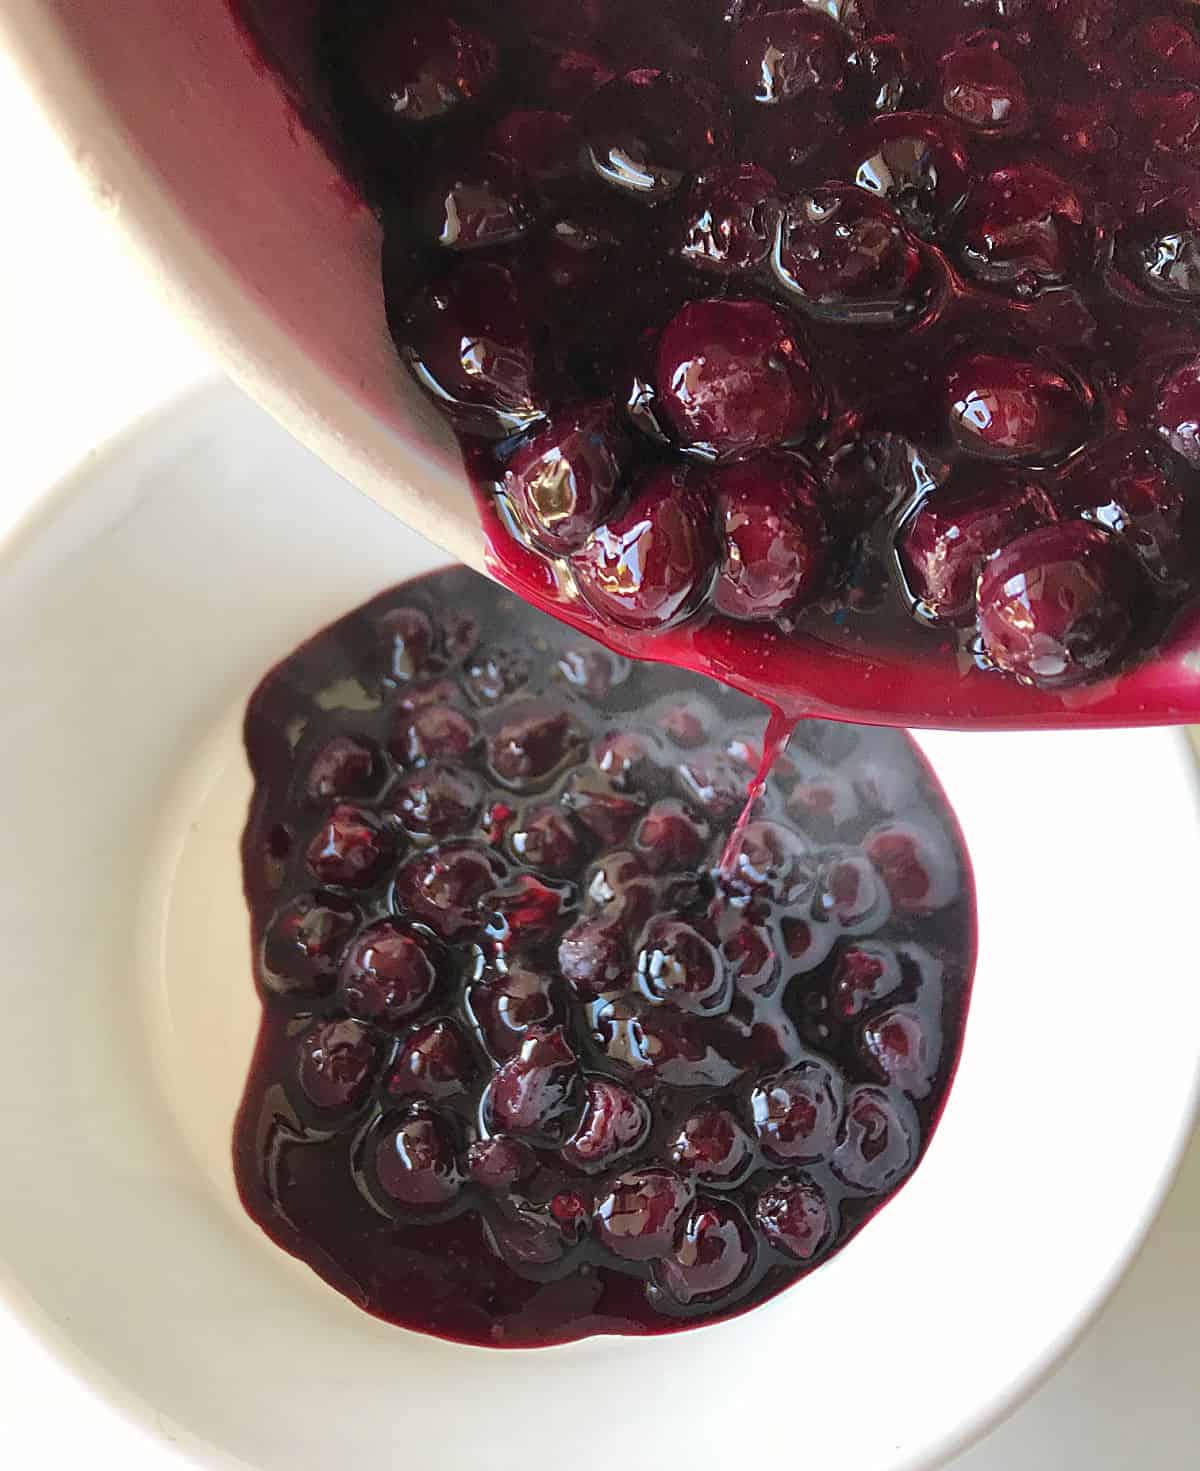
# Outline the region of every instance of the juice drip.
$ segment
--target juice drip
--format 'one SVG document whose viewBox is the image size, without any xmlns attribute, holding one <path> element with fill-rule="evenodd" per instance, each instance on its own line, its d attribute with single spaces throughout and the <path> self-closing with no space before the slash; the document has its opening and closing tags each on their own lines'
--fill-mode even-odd
<svg viewBox="0 0 1200 1471">
<path fill-rule="evenodd" d="M 718 869 L 723 874 L 729 874 L 740 850 L 745 831 L 777 760 L 786 748 L 796 727 L 797 719 L 777 707 L 772 706 L 764 734 L 762 752 L 756 773 L 748 787 L 747 799 L 723 849 Z"/>
</svg>

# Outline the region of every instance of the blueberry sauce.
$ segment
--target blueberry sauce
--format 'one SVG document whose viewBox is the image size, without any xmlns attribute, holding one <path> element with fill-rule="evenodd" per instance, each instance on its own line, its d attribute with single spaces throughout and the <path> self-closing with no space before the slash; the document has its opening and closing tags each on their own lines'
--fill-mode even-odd
<svg viewBox="0 0 1200 1471">
<path fill-rule="evenodd" d="M 1172 650 L 1195 621 L 1200 529 L 1200 41 L 1193 4 L 1163 0 L 741 0 L 594 0 L 564 8 L 539 0 L 359 0 L 358 4 L 240 0 L 247 27 L 383 223 L 382 293 L 398 355 L 456 428 L 480 505 L 491 572 L 510 589 L 619 650 L 708 672 L 787 711 L 1001 725 L 1128 714 L 1114 689 L 1153 650 Z"/>
<path fill-rule="evenodd" d="M 480 1345 L 537 1346 L 603 1333 L 651 1334 L 737 1313 L 770 1297 L 838 1251 L 910 1176 L 936 1127 L 959 1055 L 974 962 L 975 920 L 969 865 L 952 813 L 906 735 L 810 720 L 763 736 L 760 706 L 696 675 L 622 658 L 535 611 L 487 580 L 458 567 L 385 593 L 310 640 L 266 676 L 249 705 L 244 731 L 255 787 L 242 853 L 263 1022 L 234 1137 L 236 1177 L 247 1211 L 276 1242 L 369 1312 L 412 1328 Z M 756 799 L 731 839 L 750 782 Z"/>
</svg>

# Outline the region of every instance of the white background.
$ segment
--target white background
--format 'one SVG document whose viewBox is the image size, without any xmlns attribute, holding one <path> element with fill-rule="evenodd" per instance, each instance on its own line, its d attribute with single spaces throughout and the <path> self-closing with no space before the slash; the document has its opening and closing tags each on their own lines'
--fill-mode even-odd
<svg viewBox="0 0 1200 1471">
<path fill-rule="evenodd" d="M 0 240 L 0 536 L 51 483 L 129 420 L 211 370 L 210 364 L 145 289 L 112 228 L 85 200 L 60 153 L 0 53 L 0 135 L 5 166 L 4 220 Z M 1142 1256 L 1094 1327 L 1050 1382 L 1003 1427 L 955 1463 L 954 1471 L 1192 1471 L 1200 1459 L 1200 1143 L 1198 1139 Z M 66 1374 L 7 1309 L 0 1305 L 0 1466 L 29 1471 L 83 1464 L 126 1471 L 165 1471 L 185 1463 L 167 1444 L 134 1429 Z M 1159 1010 L 1171 991 L 1152 976 L 1130 976 L 1130 1036 L 1137 1039 L 1172 1021 Z M 1047 1120 L 1048 1148 L 1110 1104 L 1098 1092 L 1067 1125 Z M 875 1372 L 886 1373 L 888 1351 L 903 1352 L 902 1345 L 879 1343 L 870 1357 Z M 1085 1006 L 1087 977 L 1073 977 Z M 1113 1160 L 1113 1188 L 1120 1189 L 1120 1160 Z M 864 1413 L 870 1413 L 870 1384 L 864 1383 Z"/>
</svg>

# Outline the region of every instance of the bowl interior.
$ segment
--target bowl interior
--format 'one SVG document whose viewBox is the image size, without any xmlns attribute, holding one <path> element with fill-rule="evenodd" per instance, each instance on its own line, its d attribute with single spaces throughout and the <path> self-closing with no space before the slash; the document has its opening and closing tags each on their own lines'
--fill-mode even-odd
<svg viewBox="0 0 1200 1471">
<path fill-rule="evenodd" d="M 230 387 L 186 399 L 87 468 L 8 542 L 0 585 L 0 652 L 10 692 L 0 724 L 0 768 L 8 772 L 8 857 L 0 897 L 7 1052 L 0 1078 L 6 1161 L 0 1173 L 0 1280 L 74 1364 L 125 1407 L 211 1464 L 316 1471 L 335 1465 L 525 1468 L 547 1448 L 580 1471 L 607 1471 L 615 1455 L 713 1468 L 803 1454 L 855 1471 L 927 1467 L 990 1422 L 1051 1363 L 1127 1262 L 1167 1183 L 1192 1116 L 1200 1032 L 1200 995 L 1179 959 L 1179 931 L 1200 865 L 1193 768 L 1182 734 L 1160 731 L 922 739 L 960 816 L 978 873 L 981 955 L 964 1060 L 941 1127 L 916 1178 L 838 1258 L 777 1299 L 731 1323 L 657 1339 L 599 1339 L 535 1353 L 467 1349 L 388 1327 L 362 1314 L 270 1244 L 244 1216 L 233 1192 L 229 1135 L 256 1017 L 235 847 L 249 786 L 237 730 L 243 701 L 266 667 L 333 615 L 439 559 L 430 547 L 332 475 Z"/>
</svg>

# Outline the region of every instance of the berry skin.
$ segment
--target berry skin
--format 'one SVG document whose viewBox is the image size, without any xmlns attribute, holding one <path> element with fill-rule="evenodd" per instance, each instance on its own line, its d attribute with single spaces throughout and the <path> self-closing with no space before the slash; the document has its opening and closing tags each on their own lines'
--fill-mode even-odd
<svg viewBox="0 0 1200 1471">
<path fill-rule="evenodd" d="M 651 1120 L 649 1108 L 645 1101 L 611 1079 L 594 1076 L 586 1078 L 586 1101 L 582 1118 L 578 1127 L 562 1149 L 563 1158 L 572 1165 L 589 1173 L 605 1169 L 616 1160 L 636 1150 L 649 1132 Z"/>
<path fill-rule="evenodd" d="M 385 1084 L 387 1092 L 393 1099 L 413 1094 L 436 1100 L 463 1094 L 474 1070 L 469 1050 L 460 1030 L 452 1021 L 440 1020 L 418 1028 L 405 1038 Z"/>
<path fill-rule="evenodd" d="M 336 736 L 321 747 L 310 764 L 306 784 L 307 795 L 319 803 L 336 798 L 370 797 L 379 785 L 377 758 L 371 747 L 362 741 L 350 736 Z"/>
<path fill-rule="evenodd" d="M 489 1111 L 496 1127 L 514 1137 L 534 1144 L 558 1142 L 570 1134 L 579 1121 L 582 1091 L 577 1060 L 561 1028 L 534 1030 L 527 1035 L 518 1052 L 497 1070 L 489 1095 Z"/>
<path fill-rule="evenodd" d="M 707 479 L 704 486 L 715 508 L 721 540 L 721 558 L 711 597 L 714 608 L 729 616 L 749 620 L 769 620 L 787 609 L 811 602 L 823 592 L 828 564 L 828 531 L 818 503 L 819 489 L 809 473 L 785 457 L 770 457 L 718 468 Z"/>
<path fill-rule="evenodd" d="M 796 1164 L 828 1159 L 833 1149 L 840 1113 L 840 1086 L 832 1071 L 816 1061 L 804 1063 L 757 1086 L 750 1097 L 754 1124 L 763 1153 L 780 1164 Z"/>
<path fill-rule="evenodd" d="M 1075 462 L 1058 492 L 1064 514 L 1075 514 L 1116 534 L 1136 554 L 1144 569 L 1161 583 L 1170 584 L 1186 579 L 1195 551 L 1197 531 L 1197 482 L 1184 463 L 1165 446 L 1151 437 L 1133 433 L 1119 434 Z"/>
<path fill-rule="evenodd" d="M 485 850 L 464 844 L 417 855 L 400 869 L 396 877 L 397 899 L 412 912 L 415 918 L 427 924 L 443 938 L 457 938 L 482 924 L 489 904 L 495 897 L 498 880 L 496 860 Z"/>
<path fill-rule="evenodd" d="M 449 115 L 478 98 L 495 77 L 497 61 L 495 46 L 483 36 L 442 15 L 426 15 L 406 9 L 387 18 L 382 25 L 365 29 L 353 59 L 356 83 L 370 103 L 389 121 L 408 124 L 423 124 Z"/>
<path fill-rule="evenodd" d="M 753 1146 L 741 1126 L 728 1110 L 714 1107 L 706 1107 L 694 1112 L 685 1120 L 671 1146 L 670 1155 L 672 1164 L 683 1173 L 692 1175 L 708 1186 L 729 1188 L 737 1184 L 750 1168 L 753 1160 Z"/>
<path fill-rule="evenodd" d="M 721 163 L 728 149 L 728 122 L 720 96 L 712 85 L 692 77 L 677 77 L 668 72 L 649 69 L 630 72 L 599 89 L 584 104 L 579 119 L 588 158 L 597 176 L 616 191 L 653 204 L 674 194 L 686 177 Z"/>
<path fill-rule="evenodd" d="M 408 832 L 418 836 L 445 837 L 468 828 L 482 805 L 483 793 L 479 780 L 473 773 L 435 762 L 403 778 L 389 792 L 386 805 L 399 819 Z"/>
<path fill-rule="evenodd" d="M 945 402 L 950 433 L 959 448 L 982 459 L 1035 465 L 1056 463 L 1080 446 L 1087 436 L 1092 405 L 1087 389 L 1050 358 L 976 351 L 957 357 L 946 375 Z"/>
<path fill-rule="evenodd" d="M 591 402 L 553 416 L 543 428 L 514 452 L 505 471 L 504 489 L 529 536 L 542 550 L 558 555 L 577 550 L 614 507 L 621 478 L 631 453 L 628 438 L 609 403 Z"/>
<path fill-rule="evenodd" d="M 1200 358 L 1193 358 L 1173 370 L 1160 385 L 1149 421 L 1149 427 L 1165 441 L 1168 446 L 1194 469 L 1200 469 Z"/>
<path fill-rule="evenodd" d="M 464 433 L 498 439 L 532 426 L 541 416 L 536 389 L 536 365 L 523 304 L 511 274 L 497 263 L 471 260 L 421 290 L 411 301 L 401 295 L 409 289 L 410 280 L 390 281 L 385 274 L 385 299 L 396 342 L 418 383 Z"/>
<path fill-rule="evenodd" d="M 729 1009 L 731 987 L 719 954 L 695 928 L 683 921 L 660 915 L 650 921 L 643 933 L 635 962 L 640 987 L 649 999 L 666 1003 L 689 1013 L 716 1015 Z"/>
<path fill-rule="evenodd" d="M 395 839 L 374 813 L 354 805 L 342 803 L 336 806 L 311 840 L 306 853 L 308 868 L 322 884 L 353 888 L 370 887 L 395 848 Z"/>
<path fill-rule="evenodd" d="M 380 1188 L 389 1200 L 400 1206 L 420 1210 L 441 1208 L 451 1202 L 461 1189 L 461 1181 L 455 1161 L 453 1148 L 446 1126 L 438 1116 L 430 1112 L 415 1110 L 407 1114 L 384 1120 L 375 1139 L 373 1165 Z"/>
<path fill-rule="evenodd" d="M 1038 164 L 1028 162 L 996 169 L 978 182 L 971 192 L 961 220 L 961 257 L 968 272 L 987 283 L 1026 292 L 1069 279 L 1086 267 L 1089 242 L 1083 204 L 1077 192 L 1060 177 Z"/>
<path fill-rule="evenodd" d="M 367 1027 L 352 1018 L 316 1022 L 304 1033 L 299 1045 L 299 1082 L 304 1095 L 318 1109 L 329 1111 L 346 1109 L 362 1101 L 373 1079 L 378 1063 L 378 1048 Z"/>
<path fill-rule="evenodd" d="M 797 442 L 811 430 L 823 413 L 822 397 L 798 345 L 793 328 L 777 310 L 758 301 L 726 298 L 692 301 L 677 314 L 660 335 L 656 361 L 657 400 L 667 426 L 683 445 L 710 458 L 738 458 L 766 448 Z"/>
<path fill-rule="evenodd" d="M 932 238 L 947 229 L 965 198 L 971 170 L 964 141 L 955 124 L 924 113 L 894 113 L 876 119 L 860 132 L 848 155 L 848 176 L 859 188 L 891 204 L 909 229 L 922 238 Z"/>
<path fill-rule="evenodd" d="M 915 1164 L 919 1138 L 916 1122 L 909 1109 L 886 1090 L 862 1084 L 850 1091 L 836 1149 L 831 1160 L 833 1171 L 845 1184 L 868 1193 L 878 1193 L 894 1188 Z"/>
<path fill-rule="evenodd" d="M 263 940 L 264 982 L 276 994 L 303 996 L 323 994 L 332 989 L 340 951 L 356 926 L 356 911 L 347 901 L 335 895 L 318 893 L 300 895 L 281 908 L 273 918 Z"/>
<path fill-rule="evenodd" d="M 931 1036 L 915 1009 L 908 1007 L 897 1007 L 873 1018 L 863 1026 L 863 1049 L 874 1063 L 885 1080 L 914 1098 L 923 1098 L 930 1092 L 940 1059 L 937 1037 Z"/>
<path fill-rule="evenodd" d="M 671 1255 L 655 1268 L 655 1280 L 665 1294 L 684 1306 L 722 1299 L 751 1271 L 755 1252 L 753 1236 L 741 1211 L 730 1201 L 699 1202 L 689 1217 Z"/>
<path fill-rule="evenodd" d="M 714 171 L 697 178 L 683 200 L 679 255 L 687 265 L 715 276 L 731 276 L 752 271 L 764 261 L 772 247 L 779 210 L 775 180 L 768 171 L 749 163 Z"/>
<path fill-rule="evenodd" d="M 362 931 L 347 951 L 342 961 L 339 980 L 339 998 L 349 1012 L 360 1019 L 393 1028 L 418 1013 L 430 999 L 437 984 L 437 971 L 429 941 L 391 921 L 384 920 Z"/>
<path fill-rule="evenodd" d="M 1025 130 L 1031 120 L 1028 98 L 1020 72 L 999 50 L 980 45 L 965 45 L 951 52 L 942 63 L 941 101 L 946 114 L 968 129 L 990 136 L 1011 137 Z"/>
<path fill-rule="evenodd" d="M 922 618 L 955 626 L 966 626 L 974 621 L 976 589 L 979 573 L 988 560 L 1020 535 L 1056 520 L 1057 512 L 1048 495 L 1038 485 L 1006 473 L 984 471 L 965 474 L 934 491 L 905 526 L 897 548 L 907 584 L 918 604 Z"/>
<path fill-rule="evenodd" d="M 666 626 L 689 613 L 705 593 L 712 573 L 714 541 L 709 511 L 681 471 L 666 468 L 652 472 L 636 489 L 626 509 L 592 534 L 585 546 L 571 557 L 571 566 L 581 594 L 597 614 L 623 627 L 645 631 Z"/>
<path fill-rule="evenodd" d="M 849 185 L 828 184 L 797 193 L 783 210 L 778 249 L 771 263 L 779 284 L 802 310 L 816 318 L 856 325 L 885 325 L 901 322 L 919 310 L 923 297 L 920 251 L 894 208 L 884 201 Z"/>
<path fill-rule="evenodd" d="M 692 1188 L 672 1170 L 653 1168 L 619 1176 L 613 1181 L 608 1194 L 598 1200 L 594 1214 L 596 1235 L 602 1245 L 619 1257 L 633 1261 L 645 1261 L 663 1257 L 672 1247 L 677 1229 L 693 1199 Z"/>
<path fill-rule="evenodd" d="M 1041 688 L 1062 689 L 1091 679 L 1107 671 L 1130 650 L 1145 610 L 1146 592 L 1141 572 L 1131 553 L 1116 537 L 1080 521 L 1043 528 L 1020 537 L 984 567 L 979 582 L 977 623 L 984 653 L 999 668 Z"/>
<path fill-rule="evenodd" d="M 835 92 L 841 85 L 848 52 L 846 33 L 828 17 L 808 8 L 771 10 L 742 24 L 733 35 L 730 54 L 731 75 L 734 93 L 740 101 L 772 107 Z"/>
<path fill-rule="evenodd" d="M 802 1262 L 810 1262 L 827 1245 L 831 1232 L 832 1220 L 829 1204 L 817 1185 L 804 1175 L 770 1184 L 759 1196 L 755 1208 L 755 1222 L 771 1245 Z"/>
</svg>

